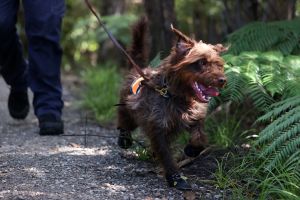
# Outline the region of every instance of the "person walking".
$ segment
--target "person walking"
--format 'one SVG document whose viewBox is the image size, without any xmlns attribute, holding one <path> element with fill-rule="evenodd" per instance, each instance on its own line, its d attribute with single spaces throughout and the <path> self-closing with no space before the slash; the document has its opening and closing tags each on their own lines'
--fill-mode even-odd
<svg viewBox="0 0 300 200">
<path fill-rule="evenodd" d="M 62 54 L 60 43 L 61 26 L 65 8 L 65 0 L 0 0 L 0 72 L 6 82 L 10 87 L 10 93 L 8 99 L 8 107 L 11 117 L 18 119 L 25 119 L 29 112 L 28 87 L 33 91 L 33 104 L 34 112 L 39 122 L 39 135 L 54 135 L 63 134 L 64 130 L 62 118 L 63 101 L 62 98 L 62 88 L 60 76 L 60 69 Z M 28 61 L 24 58 L 22 46 L 16 28 L 18 8 L 22 4 L 24 10 L 25 22 L 25 29 L 28 42 Z"/>
</svg>

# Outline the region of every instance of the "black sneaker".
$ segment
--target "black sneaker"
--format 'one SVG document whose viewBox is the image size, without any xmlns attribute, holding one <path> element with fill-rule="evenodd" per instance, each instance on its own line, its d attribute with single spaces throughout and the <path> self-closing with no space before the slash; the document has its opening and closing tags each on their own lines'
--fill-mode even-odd
<svg viewBox="0 0 300 200">
<path fill-rule="evenodd" d="M 23 91 L 19 91 L 12 89 L 11 88 L 10 93 L 8 99 L 8 109 L 11 116 L 12 117 L 15 119 L 20 119 L 18 120 L 24 119 L 26 118 L 29 112 L 29 103 L 27 90 Z"/>
<path fill-rule="evenodd" d="M 186 181 L 187 178 L 183 176 L 182 176 L 178 173 L 176 173 L 172 175 L 168 175 L 167 174 L 166 179 L 170 187 L 174 187 L 179 190 L 185 190 L 183 191 L 192 190 L 192 188 L 190 184 Z"/>
<path fill-rule="evenodd" d="M 119 147 L 124 148 L 122 149 L 127 149 L 131 147 L 133 143 L 133 142 L 130 131 L 125 130 L 121 129 L 120 130 L 120 135 L 119 133 L 118 143 Z"/>
<path fill-rule="evenodd" d="M 59 135 L 64 133 L 64 126 L 63 121 L 59 118 L 51 114 L 46 114 L 38 117 L 39 123 L 39 127 L 40 129 L 39 134 L 42 135 Z"/>
</svg>

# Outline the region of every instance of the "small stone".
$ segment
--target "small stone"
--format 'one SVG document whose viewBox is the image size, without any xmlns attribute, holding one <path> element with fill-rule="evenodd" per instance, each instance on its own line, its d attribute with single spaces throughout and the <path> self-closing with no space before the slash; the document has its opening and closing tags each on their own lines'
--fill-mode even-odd
<svg viewBox="0 0 300 200">
<path fill-rule="evenodd" d="M 125 195 L 124 197 L 123 195 L 123 200 L 129 200 L 131 198 L 129 196 Z"/>
</svg>

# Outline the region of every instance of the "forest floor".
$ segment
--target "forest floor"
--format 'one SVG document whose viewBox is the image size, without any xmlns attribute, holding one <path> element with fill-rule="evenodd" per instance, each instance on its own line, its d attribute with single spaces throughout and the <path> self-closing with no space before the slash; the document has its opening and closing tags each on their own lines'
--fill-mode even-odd
<svg viewBox="0 0 300 200">
<path fill-rule="evenodd" d="M 0 78 L 0 199 L 24 200 L 71 199 L 86 200 L 125 199 L 175 199 L 225 199 L 221 191 L 212 184 L 213 177 L 211 173 L 216 167 L 215 157 L 208 155 L 197 158 L 193 163 L 183 168 L 182 171 L 192 184 L 194 191 L 184 193 L 173 188 L 168 187 L 163 177 L 156 172 L 160 171 L 155 163 L 150 161 L 142 161 L 131 151 L 124 151 L 117 146 L 117 131 L 113 128 L 107 129 L 94 122 L 86 117 L 86 111 L 78 107 L 78 98 L 75 97 L 78 91 L 72 81 L 64 77 L 64 97 L 65 105 L 63 118 L 65 123 L 65 134 L 60 136 L 39 136 L 37 120 L 31 111 L 26 120 L 18 121 L 14 120 L 9 116 L 7 108 L 7 99 L 9 92 L 8 86 Z"/>
</svg>

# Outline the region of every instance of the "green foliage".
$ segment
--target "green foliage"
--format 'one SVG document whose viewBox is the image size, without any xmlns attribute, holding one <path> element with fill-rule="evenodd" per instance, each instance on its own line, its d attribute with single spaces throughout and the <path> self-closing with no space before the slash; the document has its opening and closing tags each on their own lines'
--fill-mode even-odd
<svg viewBox="0 0 300 200">
<path fill-rule="evenodd" d="M 138 160 L 146 161 L 151 159 L 150 150 L 147 148 L 142 147 L 140 146 L 136 146 L 134 149 L 134 151 L 137 155 Z"/>
<path fill-rule="evenodd" d="M 234 165 L 227 169 L 222 169 L 227 171 L 226 176 L 220 172 L 220 167 L 216 175 L 217 179 L 219 185 L 224 187 L 224 184 L 232 185 L 233 195 L 240 195 L 242 190 L 242 194 L 252 199 L 295 199 L 300 198 L 298 182 L 300 182 L 300 164 L 299 160 L 300 150 L 300 98 L 299 94 L 300 86 L 299 84 L 300 72 L 299 58 L 291 55 L 285 56 L 280 52 L 244 52 L 237 56 L 231 54 L 223 55 L 226 62 L 226 72 L 228 79 L 228 84 L 221 93 L 220 97 L 213 100 L 210 104 L 211 108 L 215 107 L 226 102 L 230 102 L 234 104 L 244 104 L 249 107 L 248 100 L 252 102 L 250 109 L 257 109 L 264 113 L 266 113 L 259 118 L 258 122 L 264 123 L 260 126 L 268 125 L 259 133 L 259 137 L 255 144 L 256 149 L 243 159 L 234 160 Z M 240 183 L 241 179 L 245 183 Z"/>
<path fill-rule="evenodd" d="M 294 155 L 300 153 L 300 96 L 296 96 L 287 99 L 283 101 L 278 102 L 272 105 L 267 113 L 259 118 L 258 121 L 263 122 L 272 121 L 265 129 L 261 131 L 260 136 L 257 143 L 261 149 L 261 157 L 268 158 L 267 168 L 270 170 L 274 169 L 278 164 L 283 162 Z M 297 160 L 300 158 L 293 157 Z"/>
<path fill-rule="evenodd" d="M 188 33 L 188 32 L 193 33 L 197 32 L 199 30 L 195 30 L 200 28 L 203 35 L 208 34 L 209 34 L 206 28 L 202 28 L 202 30 L 199 26 L 195 26 L 195 21 L 199 22 L 200 20 L 201 25 L 204 27 L 210 22 L 209 20 L 218 16 L 219 16 L 223 9 L 222 2 L 220 1 L 201 1 L 200 6 L 199 5 L 199 1 L 197 0 L 175 0 L 175 9 L 180 28 L 183 32 Z M 200 16 L 195 17 L 195 13 L 196 13 L 198 12 Z M 202 38 L 196 38 L 199 39 L 204 39 Z"/>
<path fill-rule="evenodd" d="M 228 41 L 231 45 L 228 53 L 239 54 L 244 51 L 268 51 L 272 50 L 279 51 L 284 55 L 295 54 L 300 54 L 300 19 L 297 18 L 293 20 L 280 21 L 265 23 L 267 22 L 257 22 L 251 23 L 247 25 L 236 31 L 228 36 Z"/>
<path fill-rule="evenodd" d="M 239 115 L 234 115 L 230 114 L 230 117 L 228 113 L 227 114 L 223 114 L 220 120 L 220 117 L 213 117 L 211 116 L 205 120 L 205 132 L 208 133 L 210 143 L 219 147 L 224 148 L 229 148 L 233 147 L 237 144 L 241 144 L 245 140 L 245 136 L 251 130 L 247 131 L 243 131 L 240 125 L 243 119 L 243 118 L 238 119 L 237 116 Z"/>
<path fill-rule="evenodd" d="M 228 83 L 223 91 L 222 89 L 220 98 L 214 98 L 210 103 L 210 110 L 211 110 L 223 102 L 231 101 L 236 103 L 240 103 L 248 99 L 252 100 L 255 107 L 259 110 L 264 110 L 279 99 L 286 98 L 293 95 L 300 90 L 299 84 L 296 83 L 300 80 L 300 58 L 293 56 L 283 56 L 283 54 L 279 52 L 244 52 L 237 56 L 230 54 L 223 55 L 223 57 L 226 62 L 225 66 Z"/>
<path fill-rule="evenodd" d="M 299 189 L 300 177 L 300 111 L 300 57 L 289 54 L 299 54 L 300 24 L 298 18 L 292 21 L 286 21 L 267 23 L 257 22 L 244 27 L 229 36 L 229 41 L 231 45 L 229 52 L 223 56 L 226 63 L 225 67 L 228 80 L 228 84 L 221 92 L 221 96 L 213 99 L 210 103 L 211 110 L 220 105 L 230 102 L 234 105 L 245 105 L 251 110 L 257 109 L 260 113 L 264 113 L 257 121 L 256 126 L 262 129 L 252 151 L 243 158 L 237 157 L 220 163 L 219 168 L 216 173 L 216 179 L 219 186 L 226 189 L 231 188 L 233 195 L 240 199 L 250 198 L 251 199 L 300 199 Z"/>
<path fill-rule="evenodd" d="M 123 14 L 125 15 L 120 15 L 104 16 L 103 19 L 108 29 L 124 46 L 128 46 L 130 44 L 131 40 L 131 32 L 130 25 L 137 20 L 137 16 L 132 14 Z M 97 31 L 96 31 L 99 43 L 109 39 L 106 33 L 102 30 L 97 29 L 99 30 Z"/>
<path fill-rule="evenodd" d="M 83 78 L 86 84 L 86 89 L 83 96 L 83 106 L 89 109 L 94 113 L 97 120 L 103 123 L 107 123 L 113 121 L 116 116 L 116 106 L 113 106 L 118 103 L 119 98 L 119 94 L 120 84 L 121 78 L 119 73 L 116 68 L 110 65 L 108 65 L 98 69 L 92 69 L 85 72 Z"/>
<path fill-rule="evenodd" d="M 109 40 L 107 35 L 102 28 L 98 23 L 96 19 L 93 15 L 87 15 L 79 18 L 74 23 L 74 19 L 69 20 L 73 22 L 68 22 L 68 17 L 65 22 L 66 26 L 68 25 L 69 30 L 64 31 L 66 32 L 62 45 L 65 46 L 66 51 L 66 55 L 69 59 L 71 57 L 77 62 L 88 62 L 90 57 L 86 56 L 92 53 L 97 53 L 101 46 L 104 41 Z M 119 15 L 103 16 L 102 18 L 106 25 L 109 30 L 119 42 L 125 46 L 129 44 L 131 40 L 130 24 L 131 24 L 136 20 L 136 16 L 132 14 L 125 14 L 123 15 Z"/>
<path fill-rule="evenodd" d="M 158 53 L 150 62 L 149 66 L 153 68 L 158 67 L 162 60 L 161 57 L 161 53 Z"/>
<path fill-rule="evenodd" d="M 260 200 L 269 199 L 300 199 L 300 190 L 299 186 L 300 178 L 300 161 L 294 158 L 299 158 L 300 154 L 299 153 L 294 155 L 285 162 L 279 163 L 273 171 L 271 171 L 266 168 L 265 159 L 259 158 L 257 156 L 257 152 L 254 151 L 249 153 L 246 157 L 242 157 L 229 153 L 218 163 L 218 168 L 215 174 L 216 182 L 217 186 L 223 189 L 230 189 L 232 195 L 232 199 L 262 199 Z"/>
<path fill-rule="evenodd" d="M 219 161 L 217 161 L 217 167 L 218 167 L 215 173 L 214 172 L 215 182 L 216 186 L 221 189 L 226 190 L 230 190 L 231 195 L 230 199 L 252 199 L 253 195 L 252 194 L 247 196 L 245 194 L 245 189 L 246 187 L 242 185 L 239 178 L 243 175 L 245 168 L 245 164 L 244 160 L 238 159 L 233 159 L 231 158 L 236 156 L 230 153 L 228 153 Z M 247 177 L 243 177 L 244 180 Z M 247 170 L 251 169 L 253 168 L 247 168 L 249 169 Z M 227 165 L 230 164 L 230 167 Z M 228 197 L 228 194 L 225 196 Z"/>
</svg>

